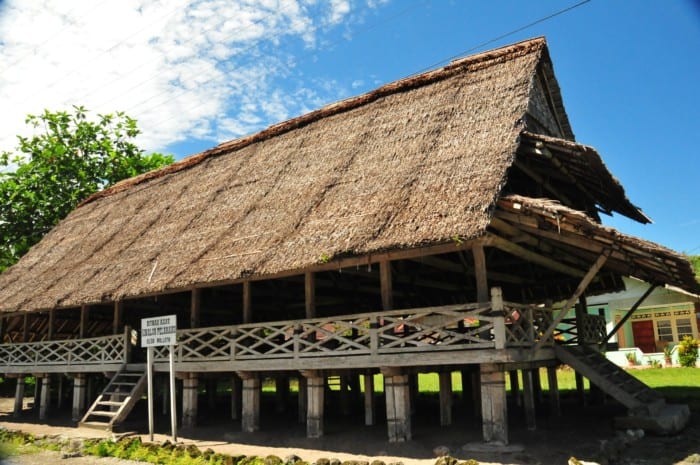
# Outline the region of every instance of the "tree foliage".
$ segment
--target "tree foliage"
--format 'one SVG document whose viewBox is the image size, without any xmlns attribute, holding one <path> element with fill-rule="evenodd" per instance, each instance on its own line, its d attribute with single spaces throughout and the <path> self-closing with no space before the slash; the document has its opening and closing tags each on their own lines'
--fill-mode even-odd
<svg viewBox="0 0 700 465">
<path fill-rule="evenodd" d="M 47 110 L 41 115 L 29 115 L 25 122 L 33 128 L 33 135 L 26 137 L 18 136 L 19 143 L 15 152 L 1 152 L 0 158 L 0 271 L 13 264 L 86 197 L 119 181 L 172 163 L 174 157 L 157 153 L 146 154 L 131 141 L 140 133 L 135 120 L 120 112 L 113 114 L 97 115 L 96 121 L 89 119 L 86 108 L 76 106 L 71 113 L 65 111 L 51 112 Z"/>
<path fill-rule="evenodd" d="M 687 258 L 691 264 L 692 267 L 695 274 L 696 282 L 697 280 L 700 284 L 700 255 L 688 255 Z"/>
</svg>

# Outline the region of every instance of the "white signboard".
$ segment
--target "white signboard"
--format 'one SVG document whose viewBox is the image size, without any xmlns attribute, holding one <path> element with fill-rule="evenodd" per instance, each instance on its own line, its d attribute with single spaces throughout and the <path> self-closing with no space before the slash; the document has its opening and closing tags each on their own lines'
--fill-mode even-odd
<svg viewBox="0 0 700 465">
<path fill-rule="evenodd" d="M 168 346 L 176 345 L 176 340 L 177 320 L 176 315 L 170 315 L 161 317 L 145 318 L 141 320 L 141 347 L 145 348 L 149 347 Z"/>
</svg>

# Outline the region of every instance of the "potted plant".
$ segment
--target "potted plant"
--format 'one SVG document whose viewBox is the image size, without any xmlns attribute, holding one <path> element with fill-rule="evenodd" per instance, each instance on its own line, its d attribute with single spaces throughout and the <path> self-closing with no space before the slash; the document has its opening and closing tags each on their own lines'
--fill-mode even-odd
<svg viewBox="0 0 700 465">
<path fill-rule="evenodd" d="M 638 364 L 638 360 L 636 354 L 636 352 L 627 352 L 626 355 L 625 355 L 628 361 L 629 366 L 635 366 Z"/>
<path fill-rule="evenodd" d="M 664 361 L 664 365 L 667 366 L 672 366 L 672 348 L 671 344 L 667 344 L 663 349 Z"/>
</svg>

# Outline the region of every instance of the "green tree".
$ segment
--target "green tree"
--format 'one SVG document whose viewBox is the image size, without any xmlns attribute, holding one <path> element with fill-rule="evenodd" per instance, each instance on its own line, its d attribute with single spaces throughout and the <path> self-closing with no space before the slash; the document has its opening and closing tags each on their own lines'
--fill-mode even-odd
<svg viewBox="0 0 700 465">
<path fill-rule="evenodd" d="M 98 115 L 95 120 L 88 119 L 88 112 L 83 106 L 74 106 L 72 112 L 46 110 L 40 115 L 28 115 L 26 123 L 33 127 L 33 135 L 28 137 L 18 136 L 19 143 L 14 153 L 5 151 L 0 154 L 0 262 L 0 271 L 13 264 L 86 197 L 119 181 L 173 163 L 173 156 L 156 153 L 146 154 L 131 141 L 140 133 L 135 120 L 122 113 Z"/>
<path fill-rule="evenodd" d="M 696 281 L 700 282 L 700 255 L 688 255 L 687 258 L 691 264 L 692 267 L 695 274 Z"/>
</svg>

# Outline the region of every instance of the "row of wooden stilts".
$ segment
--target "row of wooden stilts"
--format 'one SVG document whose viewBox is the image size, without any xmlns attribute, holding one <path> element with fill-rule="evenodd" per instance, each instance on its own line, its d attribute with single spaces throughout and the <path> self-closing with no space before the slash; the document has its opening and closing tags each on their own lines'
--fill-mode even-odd
<svg viewBox="0 0 700 465">
<path fill-rule="evenodd" d="M 470 392 L 474 410 L 482 420 L 483 439 L 487 442 L 508 444 L 508 422 L 505 376 L 510 376 L 511 394 L 523 408 L 528 429 L 535 429 L 535 399 L 541 390 L 539 368 L 525 369 L 507 371 L 507 364 L 480 364 L 478 370 L 462 370 L 463 393 Z M 383 377 L 388 439 L 392 442 L 409 441 L 412 433 L 411 423 L 412 401 L 417 385 L 414 371 L 397 368 L 386 368 L 381 370 Z M 298 417 L 300 422 L 306 423 L 306 432 L 309 439 L 324 436 L 324 410 L 328 379 L 324 372 L 316 370 L 299 371 Z M 241 431 L 254 432 L 260 430 L 260 406 L 262 381 L 266 374 L 261 372 L 239 372 L 231 375 L 231 419 L 241 421 Z M 182 428 L 191 428 L 197 425 L 198 407 L 198 394 L 202 380 L 211 399 L 216 393 L 216 381 L 213 388 L 202 373 L 177 373 L 182 382 Z M 88 399 L 93 400 L 97 395 L 94 378 L 83 373 L 70 375 L 73 379 L 72 396 L 72 419 L 78 421 L 85 412 Z M 441 371 L 439 377 L 440 425 L 447 426 L 452 425 L 452 371 Z M 34 403 L 40 420 L 44 420 L 48 417 L 51 400 L 52 379 L 51 375 L 39 375 L 35 386 Z M 364 424 L 370 426 L 377 422 L 374 387 L 374 371 L 369 371 L 362 375 L 364 386 Z M 547 367 L 550 410 L 554 415 L 561 415 L 555 367 Z M 25 385 L 25 377 L 17 377 L 14 411 L 16 417 L 22 413 Z M 277 394 L 281 396 L 288 392 L 290 374 L 275 377 Z M 340 376 L 341 403 L 346 402 L 347 384 L 354 378 L 359 389 L 359 377 Z M 66 391 L 64 384 L 65 376 L 59 376 L 57 385 L 57 407 L 61 407 Z M 168 409 L 168 389 L 163 389 L 163 411 Z"/>
</svg>

